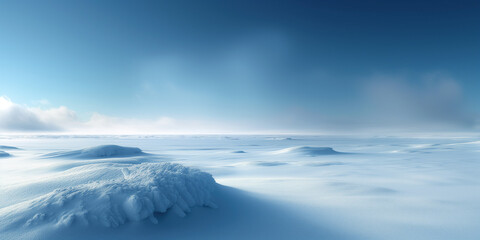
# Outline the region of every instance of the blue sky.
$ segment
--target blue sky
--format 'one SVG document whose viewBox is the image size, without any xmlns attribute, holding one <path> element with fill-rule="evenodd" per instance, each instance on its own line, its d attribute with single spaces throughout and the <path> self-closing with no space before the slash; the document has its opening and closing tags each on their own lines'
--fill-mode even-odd
<svg viewBox="0 0 480 240">
<path fill-rule="evenodd" d="M 0 94 L 10 103 L 3 111 L 3 129 L 28 130 L 68 129 L 73 125 L 94 125 L 92 119 L 102 115 L 102 122 L 114 121 L 118 125 L 146 125 L 150 122 L 175 122 L 177 129 L 243 132 L 316 132 L 367 129 L 431 129 L 435 131 L 450 129 L 476 130 L 480 87 L 480 1 L 214 1 L 0 1 Z M 7 122 L 20 122 L 26 123 L 13 126 Z M 50 111 L 57 110 L 64 105 L 68 111 Z"/>
</svg>

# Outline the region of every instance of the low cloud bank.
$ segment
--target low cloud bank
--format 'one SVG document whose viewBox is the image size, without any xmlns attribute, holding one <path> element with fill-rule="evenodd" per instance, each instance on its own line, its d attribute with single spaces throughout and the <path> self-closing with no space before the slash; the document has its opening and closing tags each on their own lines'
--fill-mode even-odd
<svg viewBox="0 0 480 240">
<path fill-rule="evenodd" d="M 63 106 L 46 110 L 38 108 L 33 108 L 13 103 L 8 97 L 0 97 L 0 128 L 5 130 L 16 131 L 58 131 L 63 130 L 66 126 L 78 120 L 75 112 Z"/>
<path fill-rule="evenodd" d="M 431 74 L 422 78 L 410 78 L 388 75 L 377 75 L 364 80 L 354 103 L 347 107 L 339 103 L 335 108 L 343 111 L 326 112 L 319 108 L 301 108 L 287 109 L 279 115 L 266 116 L 259 114 L 252 118 L 247 118 L 239 116 L 225 124 L 218 119 L 201 121 L 188 119 L 179 119 L 163 116 L 151 119 L 125 118 L 114 117 L 94 112 L 88 119 L 80 119 L 74 111 L 64 106 L 55 108 L 31 107 L 14 103 L 7 97 L 0 97 L 0 133 L 11 133 L 34 132 L 38 133 L 65 132 L 71 134 L 194 134 L 269 133 L 314 134 L 318 133 L 339 134 L 371 133 L 378 134 L 384 133 L 393 134 L 413 133 L 466 132 L 478 130 L 478 115 L 473 109 L 468 109 L 464 99 L 462 87 L 458 81 L 440 74 Z"/>
<path fill-rule="evenodd" d="M 78 134 L 156 134 L 163 133 L 167 134 L 180 133 L 207 133 L 207 131 L 215 131 L 215 124 L 207 122 L 195 121 L 180 121 L 170 117 L 160 117 L 152 119 L 119 118 L 96 113 L 92 114 L 90 118 L 85 120 L 79 118 L 74 111 L 64 106 L 46 109 L 26 106 L 12 102 L 8 97 L 0 96 L 0 133 L 22 133 L 31 132 L 40 133 L 63 132 Z"/>
<path fill-rule="evenodd" d="M 367 107 L 366 113 L 370 118 L 370 123 L 377 125 L 382 125 L 388 127 L 400 126 L 406 128 L 437 129 L 474 129 L 476 126 L 476 118 L 475 114 L 467 109 L 465 105 L 463 93 L 461 85 L 453 79 L 439 74 L 430 74 L 414 82 L 401 78 L 397 78 L 390 76 L 375 76 L 366 86 L 365 92 Z"/>
</svg>

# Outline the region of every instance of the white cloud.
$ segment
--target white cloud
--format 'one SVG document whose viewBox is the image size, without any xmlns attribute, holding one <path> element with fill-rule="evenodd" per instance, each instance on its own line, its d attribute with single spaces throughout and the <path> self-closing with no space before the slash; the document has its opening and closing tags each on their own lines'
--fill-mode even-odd
<svg viewBox="0 0 480 240">
<path fill-rule="evenodd" d="M 59 131 L 72 122 L 76 121 L 77 118 L 74 112 L 65 107 L 53 108 L 45 110 L 38 108 L 33 108 L 13 103 L 8 97 L 0 96 L 0 128 L 9 131 Z"/>
<path fill-rule="evenodd" d="M 200 133 L 213 133 L 223 130 L 220 124 L 209 121 L 178 120 L 170 117 L 164 116 L 152 119 L 121 118 L 104 115 L 99 113 L 95 113 L 87 120 L 83 120 L 79 119 L 74 111 L 64 106 L 46 109 L 22 105 L 12 102 L 8 97 L 0 96 L 0 130 L 3 132 L 9 132 L 13 133 L 20 132 L 61 132 L 77 134 L 177 134 Z"/>
<path fill-rule="evenodd" d="M 227 124 L 214 120 L 204 118 L 204 120 L 178 119 L 167 116 L 161 116 L 150 119 L 126 118 L 108 116 L 100 113 L 95 113 L 85 120 L 80 119 L 74 111 L 63 106 L 54 108 L 40 107 L 31 107 L 15 103 L 6 97 L 0 97 L 0 129 L 4 132 L 42 132 L 61 131 L 74 134 L 186 134 L 251 132 L 262 133 L 270 132 L 275 133 L 287 131 L 305 133 L 317 133 L 321 131 L 329 131 L 335 133 L 359 131 L 368 131 L 389 132 L 409 130 L 428 132 L 458 130 L 474 130 L 477 126 L 477 116 L 474 111 L 467 109 L 463 100 L 462 87 L 458 82 L 451 78 L 437 74 L 431 74 L 416 81 L 402 77 L 393 77 L 389 75 L 379 75 L 364 81 L 365 85 L 362 92 L 364 99 L 356 98 L 356 103 L 349 108 L 349 114 L 329 114 L 313 111 L 307 106 L 303 108 L 289 108 L 275 116 L 265 117 L 257 115 L 249 120 L 233 117 Z"/>
</svg>

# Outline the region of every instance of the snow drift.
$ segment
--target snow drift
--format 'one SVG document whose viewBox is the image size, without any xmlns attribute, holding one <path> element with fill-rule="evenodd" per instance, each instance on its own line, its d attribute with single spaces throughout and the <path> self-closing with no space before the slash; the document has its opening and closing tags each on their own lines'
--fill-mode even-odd
<svg viewBox="0 0 480 240">
<path fill-rule="evenodd" d="M 66 188 L 55 190 L 38 198 L 0 209 L 0 218 L 3 222 L 0 228 L 27 227 L 44 224 L 51 224 L 58 227 L 74 225 L 84 226 L 91 225 L 96 226 L 115 227 L 130 221 L 132 222 L 148 219 L 157 224 L 154 214 L 172 211 L 182 217 L 194 207 L 198 206 L 217 207 L 210 196 L 216 187 L 216 182 L 210 174 L 178 164 L 164 163 L 145 163 L 126 167 L 109 167 L 113 171 L 122 171 L 122 177 L 115 179 L 97 181 Z"/>
<path fill-rule="evenodd" d="M 0 145 L 0 149 L 7 150 L 18 150 L 18 148 L 16 147 L 10 146 Z"/>
<path fill-rule="evenodd" d="M 343 154 L 342 152 L 338 152 L 333 149 L 334 148 L 328 147 L 318 147 L 300 146 L 296 146 L 298 147 L 293 147 L 287 148 L 274 152 L 276 154 L 294 153 L 303 155 L 308 156 L 315 156 L 328 155 Z"/>
<path fill-rule="evenodd" d="M 87 148 L 79 150 L 71 151 L 65 151 L 52 153 L 45 155 L 45 157 L 56 158 L 68 158 L 87 159 L 110 158 L 132 157 L 136 156 L 147 155 L 140 148 L 132 147 L 126 147 L 115 145 L 101 145 L 95 147 Z"/>
<path fill-rule="evenodd" d="M 234 151 L 231 153 L 246 153 L 246 152 L 242 150 L 237 150 L 239 151 Z"/>
<path fill-rule="evenodd" d="M 8 153 L 0 150 L 0 158 L 3 157 L 7 157 L 12 156 Z"/>
</svg>

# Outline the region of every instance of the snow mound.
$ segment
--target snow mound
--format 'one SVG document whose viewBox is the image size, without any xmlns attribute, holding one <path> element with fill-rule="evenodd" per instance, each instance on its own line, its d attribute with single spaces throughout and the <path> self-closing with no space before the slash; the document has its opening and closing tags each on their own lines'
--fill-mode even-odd
<svg viewBox="0 0 480 240">
<path fill-rule="evenodd" d="M 0 158 L 3 157 L 7 157 L 12 156 L 8 153 L 0 150 Z"/>
<path fill-rule="evenodd" d="M 275 140 L 279 141 L 288 140 L 288 141 L 292 140 L 296 140 L 296 139 L 289 137 L 270 137 L 266 139 L 269 140 Z"/>
<path fill-rule="evenodd" d="M 300 146 L 296 146 L 298 147 L 293 147 L 287 148 L 274 152 L 276 154 L 295 153 L 307 156 L 315 156 L 328 155 L 343 154 L 343 153 L 335 151 L 333 148 L 329 147 L 318 147 Z"/>
<path fill-rule="evenodd" d="M 261 161 L 254 164 L 257 164 L 255 165 L 262 166 L 277 166 L 286 165 L 288 164 L 284 162 L 274 161 Z"/>
<path fill-rule="evenodd" d="M 233 151 L 232 153 L 247 153 L 245 151 L 241 150 L 237 151 Z"/>
<path fill-rule="evenodd" d="M 49 224 L 58 227 L 64 227 L 73 225 L 84 226 L 95 226 L 116 227 L 130 221 L 134 222 L 148 219 L 154 223 L 158 223 L 154 215 L 171 211 L 182 217 L 194 207 L 198 206 L 217 207 L 210 196 L 216 187 L 215 181 L 211 175 L 196 169 L 185 167 L 179 164 L 163 163 L 145 163 L 126 167 L 117 166 L 110 170 L 115 171 L 121 171 L 123 176 L 116 179 L 102 180 L 56 190 L 32 200 L 16 204 L 12 206 L 0 209 L 0 219 L 9 227 L 32 227 L 36 225 Z"/>
<path fill-rule="evenodd" d="M 112 158 L 129 157 L 145 155 L 145 154 L 140 148 L 132 147 L 126 147 L 115 145 L 102 145 L 94 147 L 79 150 L 58 152 L 52 153 L 45 155 L 47 157 L 59 158 L 62 157 L 84 159 Z"/>
<path fill-rule="evenodd" d="M 11 146 L 0 145 L 0 149 L 7 150 L 18 150 L 19 148 Z"/>
</svg>

